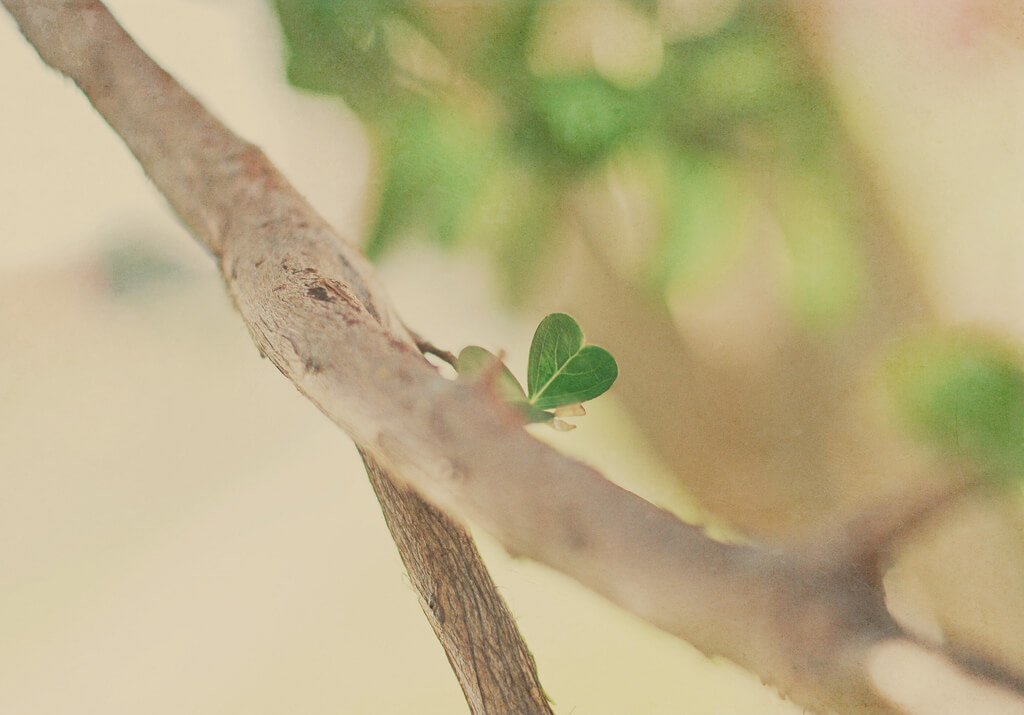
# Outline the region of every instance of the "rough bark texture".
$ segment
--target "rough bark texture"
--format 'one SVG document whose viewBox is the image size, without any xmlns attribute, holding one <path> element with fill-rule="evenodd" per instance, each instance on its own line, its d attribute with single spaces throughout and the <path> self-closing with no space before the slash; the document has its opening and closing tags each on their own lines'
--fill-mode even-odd
<svg viewBox="0 0 1024 715">
<path fill-rule="evenodd" d="M 474 708 L 481 712 L 547 712 L 528 654 L 474 556 L 466 537 L 405 489 L 411 488 L 448 514 L 475 520 L 514 553 L 542 561 L 705 652 L 733 659 L 808 708 L 846 712 L 898 713 L 900 683 L 883 682 L 871 672 L 879 646 L 907 640 L 885 610 L 883 591 L 861 566 L 751 545 L 724 545 L 529 436 L 486 386 L 445 381 L 420 355 L 392 313 L 367 261 L 318 217 L 257 148 L 233 135 L 136 46 L 98 2 L 2 0 L 45 61 L 72 77 L 122 137 L 190 230 L 217 257 L 229 290 L 260 351 L 361 447 L 410 572 L 416 564 L 437 568 L 413 575 L 436 628 Z M 1002 684 L 1000 693 L 1009 703 L 1022 704 L 1020 684 Z M 936 653 L 937 660 L 960 673 L 949 657 Z M 493 705 L 491 684 L 507 699 Z M 451 544 L 457 543 L 463 557 L 454 562 Z M 481 629 L 469 616 L 490 622 Z M 448 573 L 455 563 L 461 583 Z"/>
<path fill-rule="evenodd" d="M 414 586 L 420 596 L 421 605 L 456 674 L 472 713 L 518 713 L 551 712 L 537 679 L 534 660 L 478 554 L 473 540 L 461 527 L 409 489 L 398 485 L 367 455 L 361 451 L 373 488 L 381 504 L 387 524 Z"/>
<path fill-rule="evenodd" d="M 286 185 L 258 150 L 236 138 L 142 52 L 98 1 L 11 3 L 8 7 L 18 17 L 27 36 L 40 38 L 39 54 L 74 79 L 115 130 L 119 132 L 187 226 L 217 256 L 229 240 L 248 230 L 248 217 L 232 210 L 259 201 L 260 179 L 282 188 Z M 401 557 L 473 713 L 551 713 L 537 676 L 535 662 L 466 530 L 430 506 L 414 492 L 395 486 L 385 471 L 363 451 L 368 472 Z M 389 328 L 395 340 L 413 341 L 393 316 L 380 288 L 365 277 L 369 264 L 350 246 L 338 241 L 336 257 L 357 292 L 362 311 Z M 348 294 L 336 283 L 325 283 L 324 288 L 310 288 L 307 298 L 328 303 Z M 207 161 L 219 161 L 219 168 L 207 174 Z M 248 172 L 254 183 L 239 179 L 238 171 Z M 320 224 L 321 236 L 330 235 L 330 229 Z M 224 182 L 223 170 L 236 178 Z M 214 183 L 228 189 L 226 193 L 211 187 Z"/>
</svg>

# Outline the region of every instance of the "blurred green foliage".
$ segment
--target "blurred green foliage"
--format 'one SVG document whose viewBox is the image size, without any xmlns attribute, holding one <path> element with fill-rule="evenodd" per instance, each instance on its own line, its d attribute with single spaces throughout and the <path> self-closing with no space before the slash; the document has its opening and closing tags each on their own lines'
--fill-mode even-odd
<svg viewBox="0 0 1024 715">
<path fill-rule="evenodd" d="M 387 146 L 386 165 L 376 227 L 367 244 L 367 251 L 372 256 L 381 255 L 403 231 L 421 230 L 443 245 L 450 245 L 458 238 L 464 223 L 480 200 L 488 178 L 495 173 L 496 149 L 485 134 L 460 114 L 435 112 L 423 107 L 406 109 L 401 128 Z"/>
<path fill-rule="evenodd" d="M 1024 479 L 1024 367 L 1018 354 L 990 338 L 970 335 L 932 335 L 905 341 L 889 359 L 886 372 L 887 385 L 899 412 L 913 432 L 946 454 L 972 461 L 983 468 L 985 476 L 998 482 Z"/>
<path fill-rule="evenodd" d="M 794 309 L 807 324 L 826 328 L 853 314 L 858 306 L 866 269 L 850 227 L 852 219 L 844 214 L 844 203 L 841 198 L 830 194 L 834 187 L 826 186 L 814 172 L 794 172 L 783 176 L 776 187 L 778 220 L 785 236 L 792 268 L 789 286 L 789 299 Z"/>
<path fill-rule="evenodd" d="M 290 83 L 301 89 L 344 97 L 353 109 L 371 120 L 378 120 L 397 106 L 402 106 L 411 99 L 411 94 L 400 84 L 380 27 L 381 20 L 388 14 L 401 8 L 404 3 L 388 0 L 276 0 L 275 4 L 288 48 L 287 76 Z"/>
<path fill-rule="evenodd" d="M 650 263 L 651 279 L 658 287 L 667 288 L 677 282 L 698 286 L 705 276 L 715 277 L 715 266 L 728 259 L 743 235 L 748 219 L 749 189 L 736 167 L 710 152 L 684 152 L 678 148 L 667 148 L 663 154 L 668 159 L 666 222 L 665 236 L 659 245 L 661 253 Z"/>
<path fill-rule="evenodd" d="M 607 206 L 632 189 L 655 215 L 636 262 L 609 260 L 640 288 L 656 294 L 688 295 L 727 276 L 755 233 L 774 230 L 782 253 L 761 264 L 783 288 L 791 320 L 818 333 L 848 324 L 861 308 L 869 269 L 860 238 L 858 185 L 845 165 L 837 115 L 784 10 L 774 3 L 741 0 L 712 27 L 681 29 L 663 20 L 669 0 L 501 0 L 485 3 L 427 2 L 423 0 L 274 0 L 288 48 L 287 75 L 295 87 L 339 96 L 369 123 L 378 158 L 377 218 L 366 247 L 370 257 L 380 257 L 404 239 L 427 239 L 447 247 L 484 246 L 494 255 L 512 299 L 529 293 L 534 277 L 558 248 L 565 224 L 577 222 L 581 195 L 614 176 L 621 195 L 604 197 Z M 910 429 L 940 450 L 966 457 L 999 479 L 1024 474 L 1024 374 L 1016 357 L 989 341 L 945 337 L 907 341 L 889 361 L 888 386 Z"/>
<path fill-rule="evenodd" d="M 408 0 L 274 0 L 287 45 L 287 76 L 295 87 L 340 96 L 372 126 L 380 159 L 377 219 L 366 249 L 375 258 L 409 237 L 427 238 L 446 246 L 473 244 L 492 248 L 513 295 L 527 286 L 538 259 L 558 246 L 567 195 L 623 157 L 661 154 L 660 168 L 645 179 L 644 189 L 660 213 L 648 266 L 638 273 L 655 292 L 697 278 L 709 267 L 735 252 L 755 205 L 776 219 L 794 269 L 783 272 L 796 319 L 816 327 L 840 320 L 857 308 L 862 265 L 848 203 L 855 190 L 835 149 L 838 122 L 825 90 L 801 51 L 789 19 L 775 3 L 741 2 L 711 30 L 686 33 L 659 21 L 657 1 L 499 0 L 488 3 L 451 3 Z M 630 53 L 646 59 L 645 71 L 630 73 Z M 585 33 L 605 22 L 602 45 Z M 615 57 L 626 57 L 626 66 L 610 67 Z"/>
<path fill-rule="evenodd" d="M 537 80 L 532 86 L 530 111 L 519 117 L 518 140 L 530 150 L 538 164 L 550 163 L 561 173 L 570 176 L 578 170 L 587 167 L 605 157 L 618 145 L 644 124 L 644 107 L 637 99 L 598 76 L 583 74 Z"/>
</svg>

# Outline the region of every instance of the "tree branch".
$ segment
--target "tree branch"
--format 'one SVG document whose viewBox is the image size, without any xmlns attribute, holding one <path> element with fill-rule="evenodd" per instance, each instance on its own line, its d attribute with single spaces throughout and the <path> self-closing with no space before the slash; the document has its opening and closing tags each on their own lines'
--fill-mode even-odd
<svg viewBox="0 0 1024 715">
<path fill-rule="evenodd" d="M 459 525 L 424 501 L 418 494 L 395 483 L 371 456 L 360 450 L 372 485 L 384 512 L 385 519 L 430 624 L 443 647 L 473 713 L 551 713 L 550 707 L 537 678 L 535 662 L 483 563 L 469 534 Z"/>
<path fill-rule="evenodd" d="M 868 668 L 879 645 L 904 637 L 884 607 L 884 594 L 853 567 L 754 546 L 722 544 L 608 481 L 592 469 L 529 437 L 513 413 L 481 387 L 445 380 L 425 362 L 392 312 L 367 260 L 334 233 L 256 148 L 231 133 L 137 47 L 97 1 L 2 0 L 45 61 L 74 79 L 127 144 L 189 229 L 217 258 L 229 290 L 258 348 L 361 448 L 385 508 L 412 497 L 383 475 L 382 469 L 448 513 L 476 521 L 513 552 L 543 562 L 709 654 L 722 655 L 760 675 L 804 706 L 848 712 L 897 712 L 896 700 Z M 413 576 L 443 643 L 452 621 L 467 629 L 472 625 L 458 616 L 494 606 L 475 591 L 483 572 L 467 572 L 472 585 L 451 585 L 441 570 L 431 576 Z M 415 558 L 403 552 L 407 565 L 423 558 L 448 565 L 429 533 L 445 520 L 416 500 L 411 510 L 399 506 L 387 517 L 399 544 L 434 545 Z M 484 638 L 487 663 L 507 647 L 486 639 L 511 637 L 505 624 L 468 638 Z M 493 665 L 495 683 L 520 672 L 505 665 Z M 541 712 L 539 685 L 533 691 L 517 679 Z M 1004 686 L 1002 696 L 1023 703 L 1020 691 Z M 455 595 L 462 606 L 441 605 L 439 598 Z M 482 672 L 474 665 L 456 672 Z M 510 704 L 508 712 L 530 711 Z"/>
<path fill-rule="evenodd" d="M 287 185 L 258 150 L 235 137 L 137 46 L 99 2 L 11 2 L 5 4 L 44 60 L 74 79 L 105 118 L 123 138 L 186 225 L 214 255 L 222 256 L 230 241 L 250 230 L 250 219 L 266 220 L 264 235 L 273 230 L 273 216 L 244 214 L 261 198 L 261 178 L 284 189 Z M 412 492 L 397 486 L 372 456 L 360 450 L 389 528 L 429 622 L 444 649 L 472 713 L 552 713 L 537 676 L 535 662 L 466 530 Z M 413 341 L 390 310 L 364 259 L 351 245 L 337 242 L 335 258 L 368 314 L 388 327 L 397 340 Z M 318 236 L 329 237 L 330 231 L 302 201 L 297 210 L 308 215 Z M 335 284 L 309 289 L 314 300 L 331 302 Z"/>
</svg>

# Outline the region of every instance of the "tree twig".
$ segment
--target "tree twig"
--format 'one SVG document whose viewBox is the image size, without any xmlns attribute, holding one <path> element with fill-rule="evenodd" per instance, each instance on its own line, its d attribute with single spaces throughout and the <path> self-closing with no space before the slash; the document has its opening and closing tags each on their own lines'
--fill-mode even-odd
<svg viewBox="0 0 1024 715">
<path fill-rule="evenodd" d="M 404 330 L 409 334 L 421 353 L 434 355 L 449 365 L 453 368 L 457 368 L 457 357 L 451 352 L 438 347 L 415 331 L 406 326 Z"/>
</svg>

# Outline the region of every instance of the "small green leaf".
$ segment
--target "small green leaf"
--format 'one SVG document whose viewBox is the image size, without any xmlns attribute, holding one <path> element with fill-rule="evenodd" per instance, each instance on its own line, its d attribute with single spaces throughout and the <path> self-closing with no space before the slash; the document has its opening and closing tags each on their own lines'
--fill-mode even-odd
<svg viewBox="0 0 1024 715">
<path fill-rule="evenodd" d="M 471 378 L 478 378 L 486 375 L 497 366 L 499 366 L 494 374 L 494 384 L 497 394 L 507 403 L 526 402 L 526 395 L 518 381 L 504 363 L 497 357 L 482 347 L 474 346 L 468 346 L 461 351 L 458 357 L 456 370 L 460 377 Z"/>
<path fill-rule="evenodd" d="M 526 422 L 546 422 L 553 419 L 553 415 L 529 403 L 521 385 L 508 368 L 499 358 L 482 347 L 468 346 L 461 351 L 457 359 L 456 370 L 460 378 L 471 379 L 492 378 L 495 391 L 504 402 L 521 410 Z"/>
<path fill-rule="evenodd" d="M 546 317 L 539 325 L 533 339 L 529 356 L 528 375 L 529 404 L 541 409 L 547 409 L 586 401 L 595 398 L 610 388 L 618 374 L 617 364 L 612 356 L 603 348 L 583 344 L 583 334 L 575 320 L 566 314 L 555 313 Z"/>
</svg>

